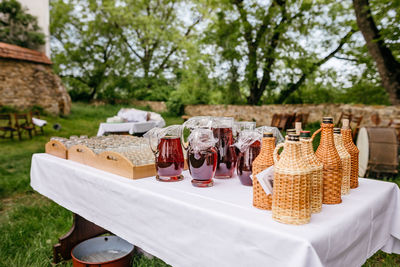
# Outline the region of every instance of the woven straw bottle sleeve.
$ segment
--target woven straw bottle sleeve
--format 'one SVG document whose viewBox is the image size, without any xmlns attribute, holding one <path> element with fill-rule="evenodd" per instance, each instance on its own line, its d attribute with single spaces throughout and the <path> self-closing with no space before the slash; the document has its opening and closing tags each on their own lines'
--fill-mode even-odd
<svg viewBox="0 0 400 267">
<path fill-rule="evenodd" d="M 321 123 L 321 138 L 319 146 L 315 154 L 320 161 L 322 162 L 323 166 L 323 204 L 337 204 L 341 203 L 341 187 L 342 177 L 343 171 L 340 157 L 337 151 L 334 143 L 333 132 L 334 123 Z"/>
<path fill-rule="evenodd" d="M 343 129 L 342 127 L 341 131 L 343 140 L 343 143 L 346 149 L 349 153 L 351 157 L 351 169 L 350 184 L 350 188 L 353 189 L 358 187 L 358 183 L 359 163 L 359 151 L 352 139 L 352 130 L 350 129 Z"/>
<path fill-rule="evenodd" d="M 334 137 L 334 139 L 335 145 L 341 159 L 342 163 L 343 170 L 341 191 L 342 195 L 345 195 L 349 193 L 350 189 L 350 185 L 351 165 L 351 157 L 344 146 L 341 134 L 336 134 L 335 132 Z"/>
<path fill-rule="evenodd" d="M 284 150 L 279 161 L 275 164 L 274 175 L 274 182 L 272 198 L 272 218 L 277 221 L 289 224 L 304 224 L 309 222 L 311 217 L 311 201 L 310 197 L 311 193 L 311 170 L 308 164 L 302 159 L 301 144 L 299 141 L 292 141 L 290 139 L 285 142 Z M 277 154 L 278 146 L 273 153 Z"/>
<path fill-rule="evenodd" d="M 266 194 L 260 183 L 258 181 L 255 175 L 266 169 L 274 164 L 273 157 L 273 152 L 275 148 L 275 137 L 263 137 L 261 149 L 259 154 L 253 162 L 252 164 L 253 186 L 253 206 L 254 206 L 260 209 L 271 210 L 272 202 L 272 194 Z"/>
<path fill-rule="evenodd" d="M 301 138 L 300 140 L 302 145 L 301 148 L 304 159 L 312 168 L 311 179 L 311 209 L 312 213 L 317 213 L 321 211 L 322 207 L 322 194 L 323 186 L 322 188 L 323 178 L 323 165 L 318 159 L 315 155 L 313 150 L 312 143 L 312 138 Z"/>
</svg>

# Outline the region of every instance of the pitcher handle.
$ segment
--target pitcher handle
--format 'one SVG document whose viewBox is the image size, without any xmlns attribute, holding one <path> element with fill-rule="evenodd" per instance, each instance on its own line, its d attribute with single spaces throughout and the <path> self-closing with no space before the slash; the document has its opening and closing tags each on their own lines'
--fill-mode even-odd
<svg viewBox="0 0 400 267">
<path fill-rule="evenodd" d="M 181 127 L 181 134 L 180 138 L 181 144 L 184 150 L 187 151 L 188 149 L 189 144 L 190 143 L 186 142 L 185 143 L 184 136 L 185 123 L 183 123 Z"/>
<path fill-rule="evenodd" d="M 275 148 L 273 154 L 274 163 L 276 164 L 280 159 L 280 154 L 279 156 L 278 152 L 281 147 L 284 147 L 284 143 L 279 143 Z"/>
<path fill-rule="evenodd" d="M 312 137 L 311 138 L 312 142 L 313 141 L 316 135 L 322 131 L 322 128 L 319 129 L 313 133 Z"/>
</svg>

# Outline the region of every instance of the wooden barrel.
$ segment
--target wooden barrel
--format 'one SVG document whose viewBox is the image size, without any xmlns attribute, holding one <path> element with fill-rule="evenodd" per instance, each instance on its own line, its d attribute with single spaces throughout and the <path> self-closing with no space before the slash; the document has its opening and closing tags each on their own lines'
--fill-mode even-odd
<svg viewBox="0 0 400 267">
<path fill-rule="evenodd" d="M 398 145 L 396 131 L 394 128 L 382 127 L 364 127 L 360 129 L 356 143 L 359 150 L 359 176 L 364 177 L 372 172 L 379 174 L 385 173 L 386 174 L 398 174 Z"/>
</svg>

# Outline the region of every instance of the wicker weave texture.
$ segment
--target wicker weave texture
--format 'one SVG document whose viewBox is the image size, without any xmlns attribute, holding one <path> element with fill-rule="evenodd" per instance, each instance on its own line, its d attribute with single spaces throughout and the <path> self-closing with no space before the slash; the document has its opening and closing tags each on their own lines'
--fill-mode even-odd
<svg viewBox="0 0 400 267">
<path fill-rule="evenodd" d="M 318 148 L 315 154 L 320 161 L 322 162 L 323 166 L 323 204 L 337 204 L 341 203 L 341 189 L 342 177 L 343 171 L 340 157 L 337 151 L 334 143 L 333 132 L 334 124 L 329 124 L 321 123 L 321 140 Z"/>
<path fill-rule="evenodd" d="M 342 136 L 343 140 L 343 143 L 346 149 L 349 153 L 351 157 L 351 169 L 350 184 L 350 188 L 354 189 L 358 187 L 358 183 L 359 163 L 359 151 L 352 139 L 352 130 L 350 129 L 341 129 Z"/>
<path fill-rule="evenodd" d="M 272 198 L 272 218 L 277 221 L 289 224 L 304 224 L 309 222 L 311 217 L 311 174 L 312 170 L 302 156 L 301 143 L 297 141 L 285 141 L 284 152 L 281 156 L 280 160 L 275 164 L 274 175 L 274 184 Z M 278 147 L 274 150 L 276 155 Z"/>
<path fill-rule="evenodd" d="M 340 134 L 334 134 L 334 139 L 335 145 L 341 159 L 342 163 L 343 170 L 341 191 L 342 195 L 345 195 L 349 193 L 350 189 L 350 185 L 351 167 L 351 157 L 349 153 L 347 151 L 343 144 L 342 135 Z"/>
<path fill-rule="evenodd" d="M 308 138 L 309 139 L 300 138 L 302 144 L 301 148 L 304 159 L 312 168 L 311 179 L 311 209 L 312 213 L 317 213 L 321 211 L 322 207 L 323 173 L 323 165 L 318 159 L 315 155 L 313 150 L 312 143 L 312 139 Z"/>
<path fill-rule="evenodd" d="M 253 162 L 252 164 L 253 184 L 253 206 L 258 207 L 256 208 L 267 210 L 271 210 L 272 204 L 272 195 L 266 193 L 257 179 L 255 175 L 266 169 L 274 164 L 273 157 L 273 152 L 275 148 L 275 137 L 264 137 L 262 140 L 262 144 L 261 149 L 259 154 Z"/>
</svg>

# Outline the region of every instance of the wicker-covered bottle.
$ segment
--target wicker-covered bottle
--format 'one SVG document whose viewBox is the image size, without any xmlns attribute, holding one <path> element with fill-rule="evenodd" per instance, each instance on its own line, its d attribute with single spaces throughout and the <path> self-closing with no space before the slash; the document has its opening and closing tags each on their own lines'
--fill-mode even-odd
<svg viewBox="0 0 400 267">
<path fill-rule="evenodd" d="M 323 165 L 320 161 L 315 155 L 314 153 L 310 131 L 300 131 L 300 140 L 302 145 L 301 147 L 303 156 L 306 162 L 310 165 L 312 169 L 311 178 L 311 209 L 312 213 L 317 213 L 321 211 L 322 207 L 322 194 L 323 186 L 322 188 L 323 178 Z"/>
<path fill-rule="evenodd" d="M 341 194 L 342 168 L 341 160 L 334 143 L 333 132 L 334 125 L 333 124 L 333 117 L 324 117 L 320 129 L 313 134 L 313 138 L 319 132 L 321 132 L 321 138 L 319 146 L 315 154 L 320 161 L 322 162 L 323 166 L 323 204 L 337 204 L 341 203 Z"/>
<path fill-rule="evenodd" d="M 277 161 L 277 153 L 280 147 L 281 146 L 277 146 L 274 151 L 274 159 L 276 163 L 274 167 L 274 182 L 272 198 L 272 218 L 277 221 L 289 224 L 304 224 L 309 222 L 311 217 L 311 201 L 310 197 L 311 191 L 311 174 L 312 170 L 303 157 L 298 135 L 294 135 L 290 134 L 284 145 L 284 153 L 282 153 L 281 158 Z"/>
<path fill-rule="evenodd" d="M 341 159 L 342 163 L 343 170 L 342 181 L 341 191 L 342 195 L 345 195 L 349 193 L 350 189 L 350 185 L 351 165 L 351 157 L 349 153 L 347 151 L 343 144 L 343 142 L 340 128 L 334 128 L 334 142 L 337 150 Z"/>
<path fill-rule="evenodd" d="M 341 131 L 343 140 L 343 143 L 346 149 L 349 153 L 351 157 L 351 169 L 350 184 L 350 188 L 353 189 L 358 187 L 358 183 L 359 163 L 359 151 L 357 147 L 354 143 L 352 137 L 352 131 L 349 125 L 349 121 L 348 119 L 344 119 L 342 123 L 342 127 Z"/>
<path fill-rule="evenodd" d="M 259 154 L 253 162 L 252 164 L 253 186 L 253 205 L 260 209 L 271 210 L 272 202 L 272 195 L 266 193 L 257 179 L 255 175 L 266 169 L 274 164 L 273 157 L 273 152 L 275 148 L 275 138 L 272 133 L 264 133 L 263 135 L 261 149 Z"/>
</svg>

